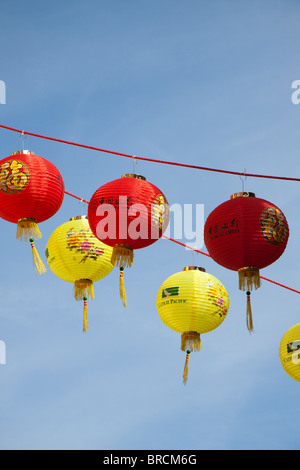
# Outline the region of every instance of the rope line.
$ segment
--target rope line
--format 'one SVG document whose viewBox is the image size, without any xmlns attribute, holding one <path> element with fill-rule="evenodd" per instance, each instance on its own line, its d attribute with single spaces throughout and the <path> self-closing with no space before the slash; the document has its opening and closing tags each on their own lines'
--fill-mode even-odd
<svg viewBox="0 0 300 470">
<path fill-rule="evenodd" d="M 284 285 L 272 280 L 262 276 L 260 276 L 262 280 L 263 279 L 266 280 L 277 285 L 292 291 L 296 293 L 300 294 L 300 291 Z"/>
<path fill-rule="evenodd" d="M 210 255 L 206 253 L 196 249 L 176 240 L 171 238 L 164 235 L 161 235 L 165 238 L 169 240 L 179 244 L 198 253 L 202 254 L 206 256 L 211 257 Z M 294 292 L 300 294 L 300 291 L 287 286 L 283 284 L 281 284 L 277 282 L 262 276 L 260 276 L 261 278 L 267 281 L 275 284 L 281 287 L 285 288 Z"/>
<path fill-rule="evenodd" d="M 284 180 L 295 181 L 300 181 L 300 178 L 295 178 L 271 176 L 266 175 L 252 174 L 216 169 L 185 164 L 173 162 L 170 162 L 153 159 L 111 151 L 95 147 L 85 145 L 68 141 L 50 137 L 32 133 L 25 131 L 6 126 L 0 124 L 0 128 L 2 128 L 16 132 L 20 133 L 22 135 L 28 135 L 58 142 L 90 149 L 107 153 L 131 158 L 153 162 L 173 165 L 196 169 L 212 171 L 231 174 L 243 176 L 278 179 Z M 169 240 L 194 251 L 203 255 L 210 257 L 210 255 L 169 237 L 162 235 L 164 238 Z M 263 279 L 274 284 L 292 291 L 296 293 L 300 294 L 300 291 L 287 286 L 262 276 L 259 276 Z M 68 195 L 81 201 L 89 204 L 89 202 L 69 192 L 63 191 Z"/>
<path fill-rule="evenodd" d="M 89 204 L 89 201 L 87 201 L 79 197 L 76 197 L 78 196 L 72 194 L 72 193 L 65 191 L 64 192 L 64 193 L 70 196 L 72 196 L 72 197 L 77 199 L 81 201 L 81 202 L 85 202 L 85 203 Z"/>
<path fill-rule="evenodd" d="M 167 161 L 145 157 L 141 157 L 124 153 L 109 150 L 92 146 L 82 144 L 60 139 L 42 135 L 6 126 L 0 124 L 0 128 L 6 129 L 26 135 L 62 143 L 75 146 L 97 151 L 114 155 L 121 156 L 133 159 L 151 162 L 188 168 L 193 169 L 222 173 L 247 177 L 251 177 L 271 179 L 290 181 L 295 181 L 299 182 L 300 178 L 296 178 L 279 176 L 272 176 L 268 175 L 256 174 L 219 169 L 195 165 L 186 164 L 178 162 Z"/>
<path fill-rule="evenodd" d="M 189 249 L 206 256 L 212 258 L 209 254 L 190 246 L 179 241 L 169 237 L 163 234 L 162 237 Z M 284 288 L 292 291 L 296 293 L 300 294 L 300 291 L 292 288 L 283 284 L 277 282 L 265 277 L 261 276 L 260 277 L 260 278 L 277 285 Z M 65 193 L 88 204 L 89 202 L 74 195 L 66 191 L 65 192 Z"/>
<path fill-rule="evenodd" d="M 178 241 L 178 240 L 173 239 L 165 235 L 162 235 L 163 237 L 164 238 L 174 242 L 180 245 L 197 252 L 208 257 L 210 257 L 210 255 L 206 253 L 196 249 L 196 248 L 191 247 L 183 243 Z"/>
</svg>

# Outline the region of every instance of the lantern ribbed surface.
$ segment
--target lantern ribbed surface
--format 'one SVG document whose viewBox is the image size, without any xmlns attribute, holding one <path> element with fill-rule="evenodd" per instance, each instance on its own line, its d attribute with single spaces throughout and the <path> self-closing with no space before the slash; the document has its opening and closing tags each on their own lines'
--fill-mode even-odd
<svg viewBox="0 0 300 470">
<path fill-rule="evenodd" d="M 238 270 L 249 266 L 261 269 L 270 265 L 280 257 L 286 248 L 289 235 L 288 224 L 284 215 L 280 209 L 269 201 L 257 197 L 252 193 L 236 193 L 231 199 L 221 204 L 211 212 L 206 221 L 204 231 L 204 241 L 209 254 L 218 264 L 231 270 Z"/>
<path fill-rule="evenodd" d="M 300 382 L 300 322 L 289 329 L 284 335 L 280 343 L 279 349 L 279 353 L 280 359 L 282 366 L 287 374 L 296 381 Z"/>
<path fill-rule="evenodd" d="M 53 216 L 60 208 L 64 197 L 64 181 L 58 169 L 50 162 L 44 158 L 36 155 L 29 151 L 24 150 L 16 152 L 10 156 L 0 161 L 0 217 L 12 223 L 18 223 L 19 219 L 33 219 L 38 223 L 46 220 Z"/>
<path fill-rule="evenodd" d="M 78 280 L 85 279 L 95 282 L 105 277 L 112 271 L 113 267 L 110 261 L 112 248 L 104 244 L 93 235 L 88 223 L 87 217 L 81 216 L 72 218 L 72 219 L 56 228 L 49 238 L 46 248 L 46 256 L 48 265 L 54 274 L 60 278 L 68 282 L 73 283 Z"/>
<path fill-rule="evenodd" d="M 226 290 L 222 283 L 214 276 L 198 268 L 186 267 L 183 271 L 173 274 L 163 282 L 157 294 L 156 304 L 159 315 L 162 321 L 171 329 L 179 333 L 190 332 L 196 332 L 200 334 L 210 332 L 219 326 L 224 320 L 227 314 L 229 307 L 229 298 Z"/>
<path fill-rule="evenodd" d="M 88 209 L 88 219 L 92 230 L 95 236 L 105 243 L 113 247 L 121 245 L 129 246 L 132 249 L 139 249 L 150 245 L 159 239 L 167 227 L 169 220 L 169 212 L 168 203 L 162 192 L 155 186 L 140 175 L 128 174 L 116 180 L 107 183 L 100 187 L 93 195 L 90 201 Z M 108 224 L 106 227 L 101 223 L 108 215 L 101 210 L 106 206 L 110 206 L 115 215 L 114 219 L 108 219 Z"/>
</svg>

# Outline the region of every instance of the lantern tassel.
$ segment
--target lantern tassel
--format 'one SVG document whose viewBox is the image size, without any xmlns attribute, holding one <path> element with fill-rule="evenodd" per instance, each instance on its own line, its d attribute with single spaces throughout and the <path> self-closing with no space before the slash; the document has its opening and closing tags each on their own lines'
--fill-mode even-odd
<svg viewBox="0 0 300 470">
<path fill-rule="evenodd" d="M 182 351 L 186 351 L 187 349 L 191 351 L 200 351 L 201 347 L 201 343 L 200 334 L 194 331 L 190 331 L 182 333 L 181 338 L 181 349 Z"/>
<path fill-rule="evenodd" d="M 84 297 L 86 297 L 90 300 L 94 298 L 94 290 L 93 283 L 91 280 L 87 279 L 79 279 L 81 280 L 76 280 L 74 284 L 74 295 L 76 300 L 84 300 Z"/>
<path fill-rule="evenodd" d="M 83 298 L 84 302 L 83 317 L 83 332 L 85 332 L 87 331 L 88 321 L 88 310 L 87 301 L 87 297 L 85 297 Z"/>
<path fill-rule="evenodd" d="M 131 267 L 133 263 L 133 249 L 130 247 L 126 245 L 120 245 L 113 247 L 113 251 L 111 259 L 111 263 L 115 266 L 124 267 Z"/>
<path fill-rule="evenodd" d="M 186 351 L 186 357 L 184 369 L 183 374 L 183 383 L 185 384 L 187 383 L 188 373 L 189 360 L 189 356 L 192 351 L 200 351 L 201 347 L 201 342 L 200 335 L 198 332 L 194 331 L 190 331 L 182 333 L 181 338 L 181 349 L 182 351 Z"/>
<path fill-rule="evenodd" d="M 250 291 L 254 289 L 258 289 L 261 285 L 259 269 L 255 267 L 250 266 L 246 267 L 245 267 L 238 270 L 239 280 L 239 289 L 242 290 L 247 291 L 245 290 Z"/>
<path fill-rule="evenodd" d="M 36 220 L 31 218 L 23 218 L 18 220 L 16 238 L 23 241 L 28 241 L 28 239 L 34 239 L 41 238 L 42 236 L 38 226 Z"/>
<path fill-rule="evenodd" d="M 123 275 L 124 273 L 124 268 L 120 266 L 119 286 L 120 296 L 121 297 L 124 308 L 127 306 L 127 301 L 125 288 Z"/>
<path fill-rule="evenodd" d="M 183 374 L 183 383 L 186 385 L 188 377 L 189 358 L 190 352 L 192 351 L 188 350 L 187 350 L 186 354 L 186 358 L 185 363 Z"/>
<path fill-rule="evenodd" d="M 31 238 L 30 237 L 30 241 L 32 249 L 33 262 L 35 270 L 41 275 L 45 273 L 46 271 L 46 269 L 36 249 L 34 244 L 34 240 Z"/>
<path fill-rule="evenodd" d="M 253 322 L 251 304 L 250 298 L 251 292 L 249 291 L 246 292 L 247 298 L 247 309 L 246 316 L 247 328 L 250 333 L 254 332 L 253 331 Z"/>
</svg>

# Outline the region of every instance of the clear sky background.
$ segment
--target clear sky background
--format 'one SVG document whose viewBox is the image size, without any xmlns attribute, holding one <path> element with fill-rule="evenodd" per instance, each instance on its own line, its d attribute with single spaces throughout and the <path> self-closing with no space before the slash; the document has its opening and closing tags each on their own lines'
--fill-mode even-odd
<svg viewBox="0 0 300 470">
<path fill-rule="evenodd" d="M 16 240 L 16 226 L 4 220 L 0 222 L 1 260 L 0 339 L 6 343 L 6 364 L 0 365 L 0 449 L 172 449 L 299 449 L 299 383 L 290 378 L 281 367 L 278 351 L 281 339 L 288 328 L 299 322 L 299 294 L 266 282 L 251 296 L 255 333 L 248 334 L 245 317 L 246 295 L 238 289 L 237 274 L 219 266 L 210 259 L 164 239 L 135 253 L 134 265 L 124 273 L 129 306 L 124 309 L 118 295 L 118 269 L 95 285 L 95 299 L 89 303 L 89 330 L 82 333 L 82 303 L 74 301 L 72 285 L 59 279 L 49 269 L 44 277 L 33 272 L 30 245 Z M 215 168 L 270 175 L 299 177 L 300 105 L 292 104 L 292 81 L 300 79 L 300 6 L 298 0 L 264 1 L 140 0 L 23 2 L 2 0 L 0 7 L 0 79 L 6 83 L 6 105 L 0 105 L 0 123 L 18 129 L 124 153 Z M 164 279 L 190 265 L 200 265 L 223 282 L 231 299 L 227 318 L 217 330 L 202 336 L 202 351 L 191 355 L 188 385 L 181 384 L 185 355 L 180 349 L 180 335 L 167 328 L 160 320 L 155 305 L 156 294 Z M 66 190 L 88 201 L 99 186 L 133 170 L 130 159 L 27 136 L 23 146 L 55 164 L 63 175 Z M 138 161 L 136 171 L 162 190 L 171 204 L 204 204 L 205 217 L 233 193 L 243 190 L 240 177 Z M 289 221 L 290 237 L 286 251 L 278 261 L 262 271 L 261 275 L 299 290 L 299 183 L 248 177 L 244 189 L 278 205 Z M 44 261 L 45 244 L 55 228 L 76 215 L 87 214 L 87 205 L 67 195 L 58 214 L 40 225 L 43 238 L 35 244 Z M 19 134 L 0 128 L 0 155 L 2 159 L 23 147 Z M 183 237 L 182 243 L 192 243 Z"/>
</svg>

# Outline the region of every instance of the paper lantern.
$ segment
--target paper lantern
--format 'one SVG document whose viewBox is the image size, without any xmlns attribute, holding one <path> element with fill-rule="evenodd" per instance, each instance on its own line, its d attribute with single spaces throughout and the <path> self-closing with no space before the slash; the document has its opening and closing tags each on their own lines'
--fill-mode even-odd
<svg viewBox="0 0 300 470">
<path fill-rule="evenodd" d="M 93 195 L 88 205 L 88 218 L 91 229 L 96 237 L 113 248 L 112 259 L 113 266 L 120 266 L 120 279 L 123 280 L 123 268 L 131 267 L 133 262 L 134 250 L 144 248 L 156 242 L 163 234 L 169 222 L 169 207 L 165 196 L 159 189 L 140 175 L 132 174 L 125 174 L 120 178 L 102 185 Z M 120 289 L 120 293 L 125 307 L 126 305 L 126 295 L 124 289 Z"/>
<path fill-rule="evenodd" d="M 279 355 L 282 366 L 285 371 L 290 377 L 299 382 L 300 382 L 300 322 L 287 331 L 282 338 L 279 349 Z"/>
<path fill-rule="evenodd" d="M 0 161 L 0 217 L 9 222 L 17 224 L 17 232 L 16 236 L 20 240 L 30 241 L 32 249 L 34 264 L 35 267 L 40 274 L 44 273 L 46 270 L 34 246 L 34 240 L 41 237 L 41 233 L 39 229 L 38 224 L 52 217 L 60 209 L 64 196 L 64 181 L 59 171 L 52 163 L 28 150 L 22 150 L 14 153 L 10 156 Z"/>
<path fill-rule="evenodd" d="M 204 242 L 211 257 L 220 265 L 228 269 L 237 271 L 239 276 L 239 288 L 247 293 L 247 327 L 249 331 L 253 332 L 253 323 L 250 299 L 251 290 L 261 287 L 260 270 L 275 262 L 282 254 L 286 247 L 289 235 L 289 228 L 285 217 L 281 210 L 271 202 L 256 197 L 254 193 L 243 192 L 232 195 L 230 199 L 221 204 L 210 213 L 206 221 L 204 229 Z"/>
<path fill-rule="evenodd" d="M 88 313 L 87 304 L 87 300 L 94 299 L 94 283 L 105 277 L 112 271 L 113 267 L 110 261 L 112 252 L 112 248 L 104 244 L 93 235 L 88 223 L 87 216 L 78 216 L 73 218 L 56 228 L 49 238 L 46 248 L 46 256 L 47 262 L 50 268 L 55 275 L 67 282 L 73 283 L 74 287 L 74 296 L 76 300 L 84 300 L 83 332 L 87 332 L 87 317 Z"/>
<path fill-rule="evenodd" d="M 210 332 L 220 326 L 227 314 L 229 307 L 229 298 L 226 290 L 222 283 L 214 276 L 206 272 L 204 268 L 192 266 L 187 266 L 183 271 L 173 274 L 164 281 L 158 291 L 156 299 L 156 305 L 158 313 L 163 323 L 171 329 L 181 334 L 181 350 L 186 352 L 186 358 L 183 377 L 184 384 L 187 381 L 189 358 L 191 351 L 200 351 L 201 345 L 201 339 L 199 335 Z"/>
</svg>

